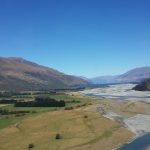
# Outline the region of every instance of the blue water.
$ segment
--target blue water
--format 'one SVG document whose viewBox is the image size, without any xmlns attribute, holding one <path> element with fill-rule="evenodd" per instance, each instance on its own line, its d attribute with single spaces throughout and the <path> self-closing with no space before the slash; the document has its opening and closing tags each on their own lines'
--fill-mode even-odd
<svg viewBox="0 0 150 150">
<path fill-rule="evenodd" d="M 146 150 L 147 147 L 150 146 L 150 133 L 148 133 L 144 135 L 143 136 L 136 139 L 130 143 L 118 149 L 119 150 Z"/>
</svg>

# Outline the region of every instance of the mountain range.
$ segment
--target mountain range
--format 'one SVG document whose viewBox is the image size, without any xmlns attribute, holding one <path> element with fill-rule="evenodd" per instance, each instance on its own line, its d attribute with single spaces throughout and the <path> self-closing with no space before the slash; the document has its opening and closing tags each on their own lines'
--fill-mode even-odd
<svg viewBox="0 0 150 150">
<path fill-rule="evenodd" d="M 74 87 L 88 84 L 88 82 L 78 77 L 73 76 L 71 75 L 67 75 L 54 69 L 43 66 L 37 64 L 26 60 L 22 58 L 11 57 L 7 58 L 0 57 L 0 90 L 3 91 L 17 91 L 44 90 L 57 89 L 72 88 Z"/>
<path fill-rule="evenodd" d="M 102 76 L 89 79 L 84 77 L 79 77 L 65 74 L 54 69 L 40 65 L 22 58 L 14 57 L 7 57 L 9 58 L 0 57 L 0 91 L 34 91 L 41 90 L 62 89 L 68 89 L 72 88 L 81 87 L 93 84 L 110 83 L 115 83 L 136 82 L 140 82 L 147 78 L 150 78 L 150 67 L 142 67 L 133 69 L 123 74 L 114 76 Z"/>
<path fill-rule="evenodd" d="M 140 68 L 136 68 L 129 71 L 120 75 L 112 76 L 101 76 L 89 79 L 88 81 L 89 81 L 96 84 L 103 83 L 115 83 L 119 82 L 117 83 L 132 82 L 140 82 L 147 78 L 150 78 L 150 67 L 138 67 Z"/>
</svg>

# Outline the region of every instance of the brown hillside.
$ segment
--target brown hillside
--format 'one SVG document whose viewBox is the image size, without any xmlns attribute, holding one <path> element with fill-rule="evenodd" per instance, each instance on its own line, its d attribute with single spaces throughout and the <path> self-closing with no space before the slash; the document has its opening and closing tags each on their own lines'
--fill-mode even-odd
<svg viewBox="0 0 150 150">
<path fill-rule="evenodd" d="M 69 75 L 67 75 L 51 68 L 45 67 L 29 61 L 25 60 L 22 58 L 13 58 L 9 57 L 11 58 L 0 58 L 0 90 L 43 90 L 56 89 L 72 87 L 73 86 L 87 84 L 87 82 L 82 79 Z"/>
</svg>

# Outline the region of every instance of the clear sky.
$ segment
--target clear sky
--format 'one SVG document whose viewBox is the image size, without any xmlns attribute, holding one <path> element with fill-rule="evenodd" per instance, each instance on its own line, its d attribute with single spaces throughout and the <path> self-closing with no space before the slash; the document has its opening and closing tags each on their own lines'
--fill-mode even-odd
<svg viewBox="0 0 150 150">
<path fill-rule="evenodd" d="M 22 57 L 31 61 L 33 61 L 43 65 L 51 67 L 68 74 L 72 74 L 81 76 L 92 77 L 102 75 L 111 75 L 123 73 L 135 67 L 150 66 L 150 0 L 0 0 L 0 56 L 5 57 L 11 56 Z"/>
</svg>

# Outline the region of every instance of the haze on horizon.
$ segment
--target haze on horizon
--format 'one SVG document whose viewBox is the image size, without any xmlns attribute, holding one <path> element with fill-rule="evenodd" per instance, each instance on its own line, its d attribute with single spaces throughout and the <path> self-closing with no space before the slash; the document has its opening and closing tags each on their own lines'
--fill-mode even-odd
<svg viewBox="0 0 150 150">
<path fill-rule="evenodd" d="M 128 0 L 124 1 L 116 0 L 115 1 L 109 0 L 77 0 L 73 1 L 67 0 L 62 1 L 62 0 L 51 1 L 47 0 L 39 1 L 41 0 L 28 0 L 24 1 L 16 0 L 7 0 L 3 1 L 0 1 L 0 18 L 1 22 L 0 29 L 0 56 L 5 57 L 22 57 L 33 62 L 56 69 L 65 73 L 81 76 L 92 77 L 103 75 L 118 75 L 136 67 L 150 66 L 149 58 L 150 54 L 150 1 L 148 0 Z"/>
</svg>

